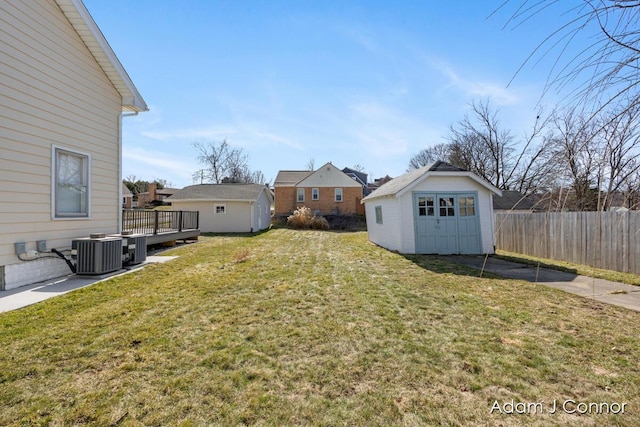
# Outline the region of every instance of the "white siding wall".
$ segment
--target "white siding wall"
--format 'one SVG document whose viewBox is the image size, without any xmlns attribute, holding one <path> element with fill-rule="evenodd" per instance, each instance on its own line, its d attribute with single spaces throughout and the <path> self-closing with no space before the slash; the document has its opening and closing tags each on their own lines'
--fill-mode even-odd
<svg viewBox="0 0 640 427">
<path fill-rule="evenodd" d="M 237 202 L 223 201 L 219 202 L 207 201 L 180 201 L 176 200 L 172 202 L 172 209 L 176 210 L 199 211 L 199 228 L 202 233 L 247 232 L 251 232 L 252 220 L 251 207 L 249 202 Z M 215 214 L 214 205 L 225 205 L 226 214 Z"/>
<path fill-rule="evenodd" d="M 35 240 L 46 240 L 48 248 L 68 248 L 72 238 L 85 236 L 92 232 L 117 233 L 120 202 L 119 115 L 121 111 L 121 100 L 119 95 L 55 3 L 51 0 L 28 2 L 0 2 L 0 112 L 0 224 L 0 262 L 9 272 L 12 264 L 22 264 L 14 254 L 14 242 L 25 241 L 28 249 L 35 249 Z M 91 218 L 78 220 L 52 220 L 51 194 L 52 162 L 52 145 L 90 154 L 92 167 L 90 179 L 91 193 Z"/>
<path fill-rule="evenodd" d="M 259 231 L 267 228 L 270 226 L 271 218 L 271 213 L 270 209 L 271 207 L 269 199 L 263 190 L 253 207 L 254 211 L 253 231 Z"/>
<path fill-rule="evenodd" d="M 391 250 L 402 251 L 402 243 L 400 233 L 402 219 L 399 202 L 394 198 L 383 198 L 370 201 L 365 204 L 365 213 L 369 240 L 376 244 Z M 383 224 L 376 224 L 375 206 L 381 206 L 382 210 Z"/>
</svg>

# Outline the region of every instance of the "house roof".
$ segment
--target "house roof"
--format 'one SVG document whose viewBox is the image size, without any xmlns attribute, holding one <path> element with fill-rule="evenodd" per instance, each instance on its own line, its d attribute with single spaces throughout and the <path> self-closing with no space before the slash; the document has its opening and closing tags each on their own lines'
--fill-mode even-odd
<svg viewBox="0 0 640 427">
<path fill-rule="evenodd" d="M 122 196 L 125 197 L 132 197 L 133 195 L 133 194 L 129 189 L 123 182 L 122 184 Z"/>
<path fill-rule="evenodd" d="M 348 175 L 356 179 L 363 185 L 367 185 L 368 178 L 368 174 L 365 173 L 351 168 L 346 167 L 341 171 Z"/>
<path fill-rule="evenodd" d="M 311 173 L 297 184 L 296 186 L 305 187 L 324 186 L 335 187 L 361 187 L 364 185 L 353 177 L 345 173 L 336 167 L 330 162 L 328 162 Z"/>
<path fill-rule="evenodd" d="M 362 200 L 362 202 L 373 200 L 378 198 L 395 196 L 405 191 L 415 183 L 430 176 L 467 176 L 494 193 L 500 195 L 502 191 L 492 185 L 471 172 L 466 170 L 441 161 L 438 161 L 433 163 L 406 173 L 384 184 Z"/>
<path fill-rule="evenodd" d="M 171 195 L 178 191 L 179 191 L 179 189 L 173 188 L 163 188 L 161 189 L 156 189 L 156 194 L 169 195 Z"/>
<path fill-rule="evenodd" d="M 534 210 L 536 207 L 536 203 L 530 198 L 517 191 L 507 190 L 502 190 L 502 196 L 497 196 L 493 198 L 493 210 Z"/>
<path fill-rule="evenodd" d="M 270 201 L 272 197 L 271 192 L 265 185 L 257 184 L 201 184 L 189 186 L 182 189 L 178 190 L 166 200 L 171 201 L 179 200 L 184 201 L 190 200 L 207 201 L 256 201 L 262 192 L 265 191 Z"/>
<path fill-rule="evenodd" d="M 293 186 L 307 177 L 313 173 L 313 171 L 305 170 L 307 171 L 295 170 L 282 170 L 278 172 L 273 186 Z"/>
<path fill-rule="evenodd" d="M 58 5 L 79 36 L 105 73 L 121 96 L 122 111 L 131 112 L 141 112 L 149 110 L 147 105 L 118 59 L 99 28 L 84 5 L 81 0 L 55 0 Z"/>
</svg>

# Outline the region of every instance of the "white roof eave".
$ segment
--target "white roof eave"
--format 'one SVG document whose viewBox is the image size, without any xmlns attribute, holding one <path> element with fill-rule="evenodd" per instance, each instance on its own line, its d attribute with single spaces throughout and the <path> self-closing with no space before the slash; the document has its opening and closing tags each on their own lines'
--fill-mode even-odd
<svg viewBox="0 0 640 427">
<path fill-rule="evenodd" d="M 491 192 L 501 196 L 502 195 L 502 191 L 488 182 L 469 171 L 429 171 L 395 193 L 396 196 L 399 197 L 408 191 L 418 182 L 426 179 L 431 176 L 436 176 L 453 177 L 451 176 L 459 177 L 461 176 L 470 178 Z"/>
<path fill-rule="evenodd" d="M 122 112 L 141 112 L 148 111 L 147 105 L 130 78 L 99 28 L 84 5 L 81 0 L 55 0 L 66 17 L 112 83 L 121 96 Z"/>
</svg>

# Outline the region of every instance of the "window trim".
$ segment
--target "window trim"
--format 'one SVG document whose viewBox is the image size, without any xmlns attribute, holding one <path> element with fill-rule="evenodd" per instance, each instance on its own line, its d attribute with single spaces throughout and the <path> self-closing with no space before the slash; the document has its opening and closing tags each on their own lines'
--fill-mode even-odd
<svg viewBox="0 0 640 427">
<path fill-rule="evenodd" d="M 305 199 L 305 189 L 303 188 L 297 188 L 296 195 L 296 202 L 299 203 L 304 203 Z"/>
<path fill-rule="evenodd" d="M 214 215 L 226 215 L 227 213 L 226 204 L 214 204 Z M 222 212 L 218 212 L 218 208 L 222 208 Z"/>
<path fill-rule="evenodd" d="M 344 198 L 343 189 L 339 187 L 334 189 L 334 201 L 337 203 L 343 202 Z M 339 195 L 339 201 L 338 198 L 338 193 Z"/>
<path fill-rule="evenodd" d="M 312 188 L 312 200 L 314 201 L 318 201 L 320 199 L 319 194 L 319 188 Z"/>
<path fill-rule="evenodd" d="M 51 147 L 51 216 L 52 220 L 87 220 L 91 219 L 92 209 L 91 210 L 92 192 L 91 184 L 92 168 L 92 159 L 89 153 L 53 144 Z M 84 158 L 85 163 L 84 168 L 86 193 L 85 197 L 86 213 L 59 213 L 57 199 L 58 177 L 58 153 L 65 153 L 69 155 Z"/>
</svg>

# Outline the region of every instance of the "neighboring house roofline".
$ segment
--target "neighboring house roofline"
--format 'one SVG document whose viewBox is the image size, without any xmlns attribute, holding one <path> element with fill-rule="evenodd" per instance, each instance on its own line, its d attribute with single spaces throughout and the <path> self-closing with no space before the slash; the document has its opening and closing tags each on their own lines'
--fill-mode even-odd
<svg viewBox="0 0 640 427">
<path fill-rule="evenodd" d="M 313 173 L 313 171 L 307 170 L 280 170 L 278 173 L 274 182 L 274 186 L 283 186 L 294 187 L 300 182 Z"/>
<path fill-rule="evenodd" d="M 204 201 L 209 202 L 253 202 L 257 201 L 263 191 L 270 203 L 274 200 L 270 190 L 266 186 L 259 184 L 245 184 L 235 183 L 233 184 L 198 184 L 186 187 L 177 191 L 165 200 L 171 202 L 200 202 Z"/>
<path fill-rule="evenodd" d="M 94 20 L 81 0 L 55 0 L 59 7 L 102 69 L 121 96 L 122 111 L 135 113 L 148 111 L 147 105 L 135 86 Z"/>
<path fill-rule="evenodd" d="M 325 170 L 332 170 L 337 173 L 339 173 L 337 176 L 341 176 L 340 174 L 344 175 L 345 181 L 338 186 L 345 187 L 363 187 L 358 181 L 341 170 L 335 166 L 331 162 L 327 162 L 322 166 L 312 172 L 302 180 L 295 184 L 296 187 L 303 187 L 307 188 L 314 187 L 314 185 L 309 185 L 303 181 L 313 180 L 314 175 L 320 174 Z"/>
</svg>

